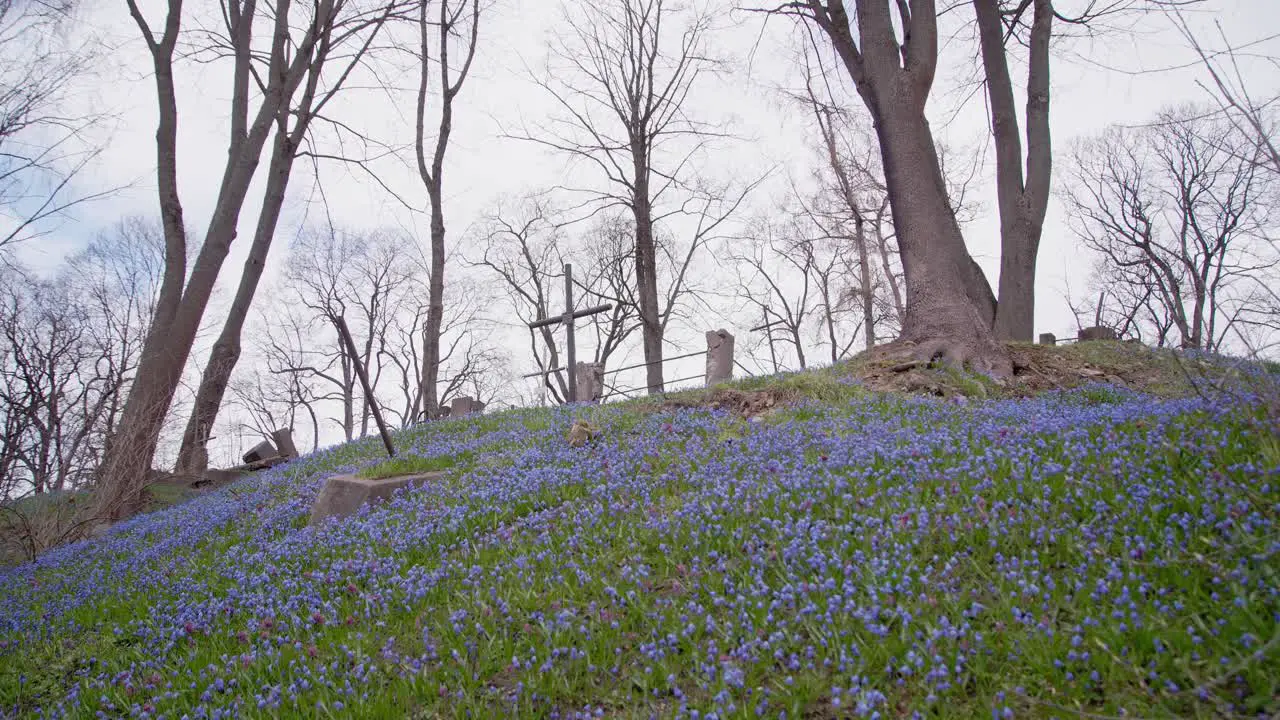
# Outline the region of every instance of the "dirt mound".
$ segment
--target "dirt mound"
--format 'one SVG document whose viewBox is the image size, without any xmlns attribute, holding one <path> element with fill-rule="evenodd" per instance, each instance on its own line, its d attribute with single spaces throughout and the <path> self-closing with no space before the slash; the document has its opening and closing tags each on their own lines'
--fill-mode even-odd
<svg viewBox="0 0 1280 720">
<path fill-rule="evenodd" d="M 1059 346 L 1052 346 L 1012 343 L 1007 345 L 1014 367 L 1014 375 L 1001 383 L 976 375 L 945 367 L 923 365 L 918 363 L 850 362 L 850 373 L 872 391 L 914 393 L 940 396 L 1019 397 L 1095 383 L 1105 383 L 1164 396 L 1191 392 L 1191 375 L 1200 370 L 1194 361 L 1181 361 L 1173 351 L 1151 348 L 1132 341 L 1091 341 Z"/>
<path fill-rule="evenodd" d="M 766 414 L 775 407 L 792 399 L 794 394 L 781 389 L 744 390 L 728 386 L 718 386 L 703 394 L 668 398 L 661 405 L 662 410 L 670 410 L 697 407 L 724 410 L 749 418 Z"/>
</svg>

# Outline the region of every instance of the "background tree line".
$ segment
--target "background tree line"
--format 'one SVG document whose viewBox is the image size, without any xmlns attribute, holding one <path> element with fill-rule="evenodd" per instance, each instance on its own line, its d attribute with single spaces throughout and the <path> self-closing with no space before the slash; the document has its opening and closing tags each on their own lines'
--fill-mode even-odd
<svg viewBox="0 0 1280 720">
<path fill-rule="evenodd" d="M 6 495 L 96 486 L 96 517 L 119 518 L 136 511 L 158 453 L 186 474 L 229 459 L 235 435 L 292 426 L 304 447 L 368 434 L 374 404 L 401 427 L 437 417 L 454 396 L 515 404 L 567 399 L 563 338 L 552 328 L 529 332 L 526 323 L 562 312 L 565 262 L 573 263 L 579 301 L 614 307 L 583 322 L 584 355 L 611 368 L 643 360 L 646 392 L 667 390 L 674 372 L 662 362 L 695 333 L 722 324 L 738 328 L 744 368 L 770 372 L 838 361 L 866 348 L 915 362 L 948 361 L 998 376 L 1014 371 L 1001 341 L 1033 339 L 1039 247 L 1051 200 L 1057 197 L 1092 272 L 1068 299 L 1080 325 L 1103 324 L 1153 344 L 1210 350 L 1265 348 L 1278 328 L 1274 203 L 1277 191 L 1271 89 L 1250 86 L 1227 39 L 1194 36 L 1179 3 L 980 0 L 959 4 L 955 21 L 929 0 L 810 0 L 749 7 L 740 22 L 786 24 L 791 80 L 772 95 L 804 129 L 806 157 L 793 165 L 743 173 L 732 159 L 748 146 L 730 118 L 699 99 L 742 80 L 740 67 L 717 44 L 733 8 L 723 3 L 616 0 L 563 3 L 560 30 L 525 76 L 554 109 L 502 130 L 502 139 L 541 149 L 566 168 L 562 182 L 496 198 L 481 216 L 452 228 L 448 180 L 456 116 L 486 59 L 487 28 L 506 7 L 476 0 L 234 0 L 217 9 L 172 0 L 146 7 L 124 0 L 138 45 L 146 51 L 156 123 L 153 216 L 123 220 L 51 273 L 23 266 L 16 253 L 74 208 L 108 192 L 76 181 L 93 155 L 94 113 L 72 121 L 59 110 L 102 50 L 91 38 L 65 39 L 74 6 L 41 9 L 0 0 L 0 57 L 9 59 L 0 88 L 0 253 L 4 253 L 0 474 Z M 1089 34 L 1120 34 L 1157 13 L 1170 20 L 1204 68 L 1203 102 L 1164 109 L 1143 125 L 1058 141 L 1051 120 L 1051 72 Z M 220 180 L 203 228 L 188 223 L 179 166 L 180 91 L 198 69 L 216 79 L 226 100 Z M 976 150 L 947 147 L 925 112 L 946 63 L 943 42 L 969 42 L 976 99 L 963 107 L 986 115 L 987 134 Z M 394 220 L 345 225 L 330 213 L 330 201 L 355 177 L 426 221 L 421 238 Z M 999 275 L 988 280 L 966 242 L 970 220 L 983 210 L 972 188 L 992 182 L 999 227 Z M 363 111 L 376 98 L 404 101 L 401 122 L 381 123 Z M 355 364 L 367 368 L 373 392 L 367 398 L 355 379 Z M 340 322 L 354 332 L 354 355 L 336 339 Z M 281 225 L 292 205 L 306 206 L 302 219 Z M 396 184 L 394 173 L 407 171 L 417 185 Z M 234 246 L 244 266 L 225 270 Z M 536 388 L 516 376 L 539 371 Z M 299 176 L 311 189 L 299 204 Z"/>
</svg>

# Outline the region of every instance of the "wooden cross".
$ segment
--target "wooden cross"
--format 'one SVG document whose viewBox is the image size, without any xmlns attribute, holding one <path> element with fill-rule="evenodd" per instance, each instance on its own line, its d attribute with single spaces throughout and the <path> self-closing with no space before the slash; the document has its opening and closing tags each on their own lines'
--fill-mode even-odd
<svg viewBox="0 0 1280 720">
<path fill-rule="evenodd" d="M 607 303 L 577 311 L 573 310 L 574 304 L 572 274 L 572 266 L 568 263 L 564 264 L 566 310 L 562 315 L 541 319 L 529 324 L 531 330 L 562 323 L 566 329 L 567 360 L 569 393 L 568 402 L 575 401 L 577 394 L 575 332 L 574 321 L 578 318 L 586 317 L 611 310 L 613 306 Z M 563 368 L 554 368 L 540 374 L 544 375 Z"/>
</svg>

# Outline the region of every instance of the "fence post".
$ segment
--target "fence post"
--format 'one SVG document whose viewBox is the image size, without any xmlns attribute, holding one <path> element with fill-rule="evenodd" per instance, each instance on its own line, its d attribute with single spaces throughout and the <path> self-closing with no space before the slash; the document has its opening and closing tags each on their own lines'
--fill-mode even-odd
<svg viewBox="0 0 1280 720">
<path fill-rule="evenodd" d="M 603 396 L 604 380 L 604 366 L 600 363 L 577 362 L 572 372 L 575 378 L 575 394 L 573 398 L 574 402 L 583 402 L 598 403 Z"/>
<path fill-rule="evenodd" d="M 735 340 L 733 335 L 723 329 L 715 331 L 706 331 L 705 336 L 707 344 L 705 384 L 709 386 L 731 379 L 733 371 L 733 360 Z"/>
<path fill-rule="evenodd" d="M 1039 336 L 1039 344 L 1052 346 L 1056 344 L 1056 336 L 1052 333 L 1041 333 Z"/>
</svg>

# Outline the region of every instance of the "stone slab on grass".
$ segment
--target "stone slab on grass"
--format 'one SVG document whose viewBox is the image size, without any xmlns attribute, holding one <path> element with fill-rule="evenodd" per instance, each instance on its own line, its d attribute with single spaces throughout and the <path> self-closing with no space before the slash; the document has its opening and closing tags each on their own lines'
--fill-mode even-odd
<svg viewBox="0 0 1280 720">
<path fill-rule="evenodd" d="M 396 491 L 410 485 L 436 481 L 446 474 L 441 471 L 378 479 L 371 479 L 350 475 L 335 476 L 329 479 L 313 505 L 310 521 L 311 526 L 317 525 L 330 517 L 346 517 L 356 513 L 360 507 L 389 499 Z"/>
</svg>

